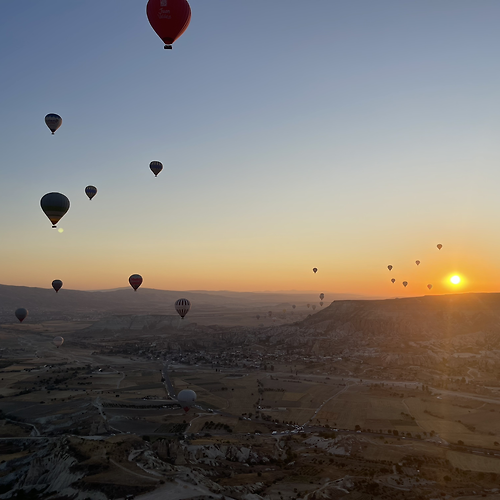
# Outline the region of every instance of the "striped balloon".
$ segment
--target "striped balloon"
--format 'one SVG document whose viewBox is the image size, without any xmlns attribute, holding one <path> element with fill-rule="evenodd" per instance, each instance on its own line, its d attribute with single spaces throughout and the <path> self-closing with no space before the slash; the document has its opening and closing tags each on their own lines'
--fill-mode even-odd
<svg viewBox="0 0 500 500">
<path fill-rule="evenodd" d="M 97 188 L 94 186 L 93 186 L 90 185 L 85 188 L 85 192 L 89 199 L 90 201 L 97 193 Z"/>
<path fill-rule="evenodd" d="M 181 317 L 183 319 L 188 312 L 190 308 L 190 304 L 189 300 L 183 298 L 179 299 L 175 302 L 175 308 L 177 312 Z"/>
<path fill-rule="evenodd" d="M 41 198 L 40 204 L 43 211 L 52 223 L 52 227 L 56 229 L 56 225 L 61 218 L 66 214 L 70 207 L 70 202 L 68 198 L 64 195 L 56 192 L 52 192 L 45 195 Z"/>
<path fill-rule="evenodd" d="M 53 136 L 55 133 L 62 124 L 62 119 L 59 115 L 52 113 L 45 115 L 45 122 L 48 127 L 51 131 Z"/>
<path fill-rule="evenodd" d="M 134 274 L 129 277 L 129 282 L 132 287 L 136 292 L 138 288 L 139 288 L 143 281 L 143 279 L 141 275 L 137 274 Z"/>
<path fill-rule="evenodd" d="M 162 171 L 163 167 L 162 163 L 158 161 L 153 161 L 150 163 L 150 167 L 151 171 L 155 174 L 155 177 Z"/>
</svg>

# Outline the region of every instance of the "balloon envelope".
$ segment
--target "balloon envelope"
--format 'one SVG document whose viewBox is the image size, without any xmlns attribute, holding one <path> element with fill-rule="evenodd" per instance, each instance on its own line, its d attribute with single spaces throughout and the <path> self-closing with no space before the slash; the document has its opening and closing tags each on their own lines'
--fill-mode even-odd
<svg viewBox="0 0 500 500">
<path fill-rule="evenodd" d="M 391 271 L 393 267 L 392 265 L 388 265 L 387 268 L 388 266 L 389 271 Z"/>
<path fill-rule="evenodd" d="M 63 282 L 60 280 L 53 280 L 52 285 L 52 286 L 56 292 L 56 294 L 63 285 Z"/>
<path fill-rule="evenodd" d="M 428 284 L 427 287 L 429 290 L 432 289 L 432 284 Z"/>
<path fill-rule="evenodd" d="M 416 261 L 415 262 L 417 266 L 420 264 L 420 261 L 418 260 Z"/>
<path fill-rule="evenodd" d="M 90 185 L 85 188 L 85 192 L 89 199 L 90 201 L 97 193 L 97 188 L 94 186 L 93 186 Z"/>
<path fill-rule="evenodd" d="M 391 281 L 393 283 L 395 283 L 396 279 L 394 278 L 392 278 Z"/>
<path fill-rule="evenodd" d="M 439 250 L 441 249 L 443 245 L 442 244 L 438 244 L 437 247 Z"/>
<path fill-rule="evenodd" d="M 317 268 L 313 268 L 313 272 L 316 273 L 318 269 Z"/>
<path fill-rule="evenodd" d="M 23 308 L 19 308 L 15 311 L 15 315 L 20 322 L 21 322 L 27 317 L 28 313 L 27 309 Z"/>
<path fill-rule="evenodd" d="M 59 115 L 52 113 L 45 115 L 45 122 L 48 127 L 51 131 L 53 136 L 58 129 L 62 124 L 62 119 Z"/>
<path fill-rule="evenodd" d="M 324 303 L 321 301 L 320 304 L 321 308 L 322 307 Z"/>
<path fill-rule="evenodd" d="M 154 173 L 155 177 L 162 171 L 163 167 L 162 163 L 158 161 L 152 161 L 150 164 L 150 168 L 153 173 Z"/>
<path fill-rule="evenodd" d="M 66 214 L 70 207 L 70 202 L 68 198 L 64 195 L 60 193 L 56 192 L 52 192 L 44 195 L 41 199 L 40 204 L 43 211 L 52 223 L 52 227 L 56 229 L 56 225 L 62 217 Z"/>
<path fill-rule="evenodd" d="M 316 309 L 316 305 L 314 304 L 311 306 L 314 311 Z"/>
<path fill-rule="evenodd" d="M 319 296 L 320 300 L 323 300 L 324 298 L 324 293 L 321 293 Z"/>
<path fill-rule="evenodd" d="M 178 299 L 175 303 L 175 308 L 177 312 L 181 317 L 183 319 L 190 309 L 190 305 L 191 305 L 189 300 L 184 298 L 180 298 L 182 299 Z"/>
<path fill-rule="evenodd" d="M 63 337 L 57 336 L 52 341 L 52 342 L 56 347 L 60 347 L 63 343 L 64 341 Z"/>
<path fill-rule="evenodd" d="M 406 281 L 403 282 L 404 287 L 406 287 L 408 284 L 408 282 Z"/>
<path fill-rule="evenodd" d="M 139 288 L 143 281 L 143 279 L 141 275 L 137 274 L 134 274 L 129 277 L 129 282 L 132 287 L 136 292 L 138 288 Z"/>
<path fill-rule="evenodd" d="M 193 405 L 196 400 L 196 394 L 193 390 L 185 389 L 179 392 L 177 399 L 179 403 L 183 408 L 185 412 L 189 411 L 189 408 Z"/>
<path fill-rule="evenodd" d="M 166 45 L 170 45 L 182 35 L 189 25 L 191 17 L 191 10 L 187 0 L 149 0 L 146 11 L 148 19 L 153 29 Z"/>
</svg>

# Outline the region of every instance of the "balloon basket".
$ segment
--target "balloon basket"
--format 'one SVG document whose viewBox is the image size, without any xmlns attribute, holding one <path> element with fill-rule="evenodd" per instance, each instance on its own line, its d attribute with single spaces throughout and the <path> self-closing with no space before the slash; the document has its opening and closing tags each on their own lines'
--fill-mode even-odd
<svg viewBox="0 0 500 500">
<path fill-rule="evenodd" d="M 170 50 L 172 49 L 172 45 L 166 44 L 164 45 L 164 49 L 168 49 Z"/>
</svg>

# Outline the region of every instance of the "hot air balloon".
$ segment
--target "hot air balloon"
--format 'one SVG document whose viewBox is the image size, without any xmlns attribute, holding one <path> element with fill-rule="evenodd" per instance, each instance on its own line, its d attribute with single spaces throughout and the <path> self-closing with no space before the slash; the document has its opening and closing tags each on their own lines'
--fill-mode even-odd
<svg viewBox="0 0 500 500">
<path fill-rule="evenodd" d="M 310 308 L 311 305 L 309 304 L 307 304 L 307 308 Z"/>
<path fill-rule="evenodd" d="M 90 185 L 85 188 L 85 192 L 89 199 L 90 201 L 97 193 L 97 188 L 94 186 L 93 186 Z"/>
<path fill-rule="evenodd" d="M 51 131 L 53 136 L 55 133 L 62 124 L 62 119 L 59 115 L 51 113 L 45 116 L 45 122 L 48 127 Z"/>
<path fill-rule="evenodd" d="M 52 341 L 52 342 L 58 349 L 64 342 L 64 338 L 60 336 L 56 336 Z"/>
<path fill-rule="evenodd" d="M 389 271 L 391 271 L 393 267 L 392 265 L 388 265 L 387 268 L 388 266 Z"/>
<path fill-rule="evenodd" d="M 60 193 L 56 192 L 52 192 L 44 195 L 41 199 L 40 204 L 43 211 L 52 223 L 52 227 L 56 229 L 56 225 L 59 221 L 66 213 L 70 207 L 70 202 L 68 198 L 64 195 Z"/>
<path fill-rule="evenodd" d="M 317 273 L 318 268 L 317 270 L 317 268 L 313 268 L 313 272 L 316 273 Z"/>
<path fill-rule="evenodd" d="M 428 284 L 427 287 L 429 290 L 432 289 L 432 284 Z"/>
<path fill-rule="evenodd" d="M 150 168 L 153 173 L 154 173 L 155 177 L 162 171 L 163 167 L 162 163 L 158 161 L 152 161 L 150 164 Z"/>
<path fill-rule="evenodd" d="M 268 311 L 268 316 L 271 317 L 272 315 L 272 311 Z"/>
<path fill-rule="evenodd" d="M 185 389 L 180 391 L 177 397 L 177 400 L 186 413 L 187 412 L 190 411 L 189 410 L 193 405 L 196 400 L 196 394 L 193 390 Z"/>
<path fill-rule="evenodd" d="M 316 305 L 314 304 L 311 306 L 314 311 L 316 309 Z"/>
<path fill-rule="evenodd" d="M 441 244 L 437 244 L 437 248 L 440 250 L 441 249 L 443 245 Z"/>
<path fill-rule="evenodd" d="M 15 315 L 20 322 L 21 322 L 27 317 L 28 313 L 27 309 L 23 308 L 19 308 L 15 311 Z"/>
<path fill-rule="evenodd" d="M 321 293 L 319 296 L 320 300 L 323 300 L 324 298 L 324 293 Z"/>
<path fill-rule="evenodd" d="M 178 299 L 175 303 L 175 308 L 177 312 L 181 317 L 182 320 L 188 312 L 190 308 L 190 304 L 189 300 L 182 298 Z"/>
<path fill-rule="evenodd" d="M 190 22 L 191 16 L 191 10 L 189 4 L 186 0 L 149 0 L 146 9 L 148 19 L 153 29 L 165 44 L 164 49 L 172 49 L 171 44 L 181 36 L 187 28 Z"/>
<path fill-rule="evenodd" d="M 417 266 L 420 264 L 420 261 L 418 260 L 416 261 L 415 262 Z"/>
<path fill-rule="evenodd" d="M 405 288 L 408 284 L 408 282 L 406 281 L 405 282 L 404 280 L 403 285 Z"/>
<path fill-rule="evenodd" d="M 260 315 L 257 314 L 256 317 L 256 319 L 260 320 L 258 319 L 260 319 Z"/>
<path fill-rule="evenodd" d="M 396 279 L 394 278 L 392 278 L 391 281 L 393 283 L 395 283 Z"/>
<path fill-rule="evenodd" d="M 139 287 L 140 287 L 143 281 L 143 279 L 141 275 L 137 274 L 134 274 L 129 277 L 129 282 L 132 287 L 136 292 Z"/>
<path fill-rule="evenodd" d="M 292 305 L 292 308 L 295 309 L 296 307 L 296 305 Z"/>
<path fill-rule="evenodd" d="M 321 301 L 320 304 L 321 308 L 322 307 L 324 303 Z"/>
<path fill-rule="evenodd" d="M 53 279 L 52 286 L 56 292 L 56 293 L 60 290 L 63 285 L 63 282 L 60 280 L 56 280 L 58 279 L 54 280 Z"/>
</svg>

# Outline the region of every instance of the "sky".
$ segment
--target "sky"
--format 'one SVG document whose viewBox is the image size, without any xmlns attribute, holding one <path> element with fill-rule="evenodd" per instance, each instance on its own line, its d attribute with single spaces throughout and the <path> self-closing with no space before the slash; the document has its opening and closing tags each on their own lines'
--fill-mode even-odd
<svg viewBox="0 0 500 500">
<path fill-rule="evenodd" d="M 136 0 L 25 0 L 1 0 L 0 5 L 0 64 L 2 68 L 0 138 L 0 258 L 3 284 L 48 287 L 53 279 L 62 279 L 65 288 L 88 290 L 127 287 L 130 274 L 142 274 L 144 287 L 174 290 L 223 290 L 246 291 L 296 290 L 404 297 L 432 293 L 500 291 L 500 233 L 498 229 L 500 165 L 500 30 L 500 3 L 496 0 L 347 0 L 255 0 L 251 1 L 191 0 L 192 22 L 168 52 L 146 19 L 146 1 Z M 40 197 L 55 190 L 69 197 L 72 206 L 55 230 L 40 209 Z M 52 137 L 43 120 L 47 112 L 62 115 L 63 125 Z M 164 168 L 156 179 L 148 168 L 152 160 L 162 161 Z M 90 202 L 83 191 L 88 184 L 98 187 L 97 196 Z M 463 277 L 459 287 L 448 283 L 453 273 Z"/>
</svg>

